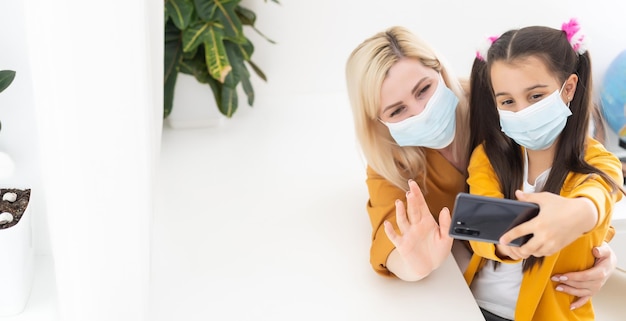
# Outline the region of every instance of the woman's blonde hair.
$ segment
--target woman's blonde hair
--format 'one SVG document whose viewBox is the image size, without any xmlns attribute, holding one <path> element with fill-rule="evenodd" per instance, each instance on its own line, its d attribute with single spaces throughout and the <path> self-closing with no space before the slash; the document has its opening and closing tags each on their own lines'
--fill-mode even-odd
<svg viewBox="0 0 626 321">
<path fill-rule="evenodd" d="M 408 178 L 416 179 L 423 189 L 426 177 L 426 157 L 422 147 L 400 147 L 391 136 L 387 127 L 378 120 L 381 101 L 380 96 L 382 84 L 390 68 L 402 58 L 413 58 L 421 62 L 424 66 L 432 68 L 440 73 L 448 87 L 455 93 L 459 100 L 456 112 L 456 132 L 452 150 L 455 158 L 465 165 L 467 156 L 468 129 L 467 108 L 467 98 L 459 81 L 453 74 L 444 61 L 427 43 L 403 27 L 394 26 L 367 39 L 358 46 L 350 55 L 346 67 L 346 75 L 348 94 L 352 109 L 356 134 L 368 165 L 375 171 L 401 189 L 408 190 Z"/>
</svg>

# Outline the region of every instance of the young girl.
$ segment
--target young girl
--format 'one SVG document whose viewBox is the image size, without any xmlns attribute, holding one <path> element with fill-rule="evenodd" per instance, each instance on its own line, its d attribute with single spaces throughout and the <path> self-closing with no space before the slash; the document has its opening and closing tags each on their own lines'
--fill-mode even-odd
<svg viewBox="0 0 626 321">
<path fill-rule="evenodd" d="M 552 287 L 549 276 L 566 271 L 585 270 L 595 263 L 589 249 L 602 243 L 606 236 L 614 203 L 621 198 L 619 182 L 623 181 L 620 161 L 589 135 L 588 127 L 592 105 L 591 62 L 576 21 L 572 20 L 560 30 L 537 26 L 508 31 L 493 41 L 486 54 L 478 53 L 471 72 L 470 121 L 474 130 L 470 139 L 473 150 L 468 169 L 470 193 L 532 202 L 537 193 L 550 195 L 551 201 L 541 203 L 539 216 L 507 232 L 497 245 L 481 242 L 471 242 L 474 254 L 464 276 L 487 320 L 594 320 L 591 300 L 576 310 L 569 305 L 577 299 Z M 502 245 L 531 231 L 534 236 L 522 247 Z M 572 215 L 571 206 L 590 210 L 577 212 L 594 215 Z"/>
</svg>

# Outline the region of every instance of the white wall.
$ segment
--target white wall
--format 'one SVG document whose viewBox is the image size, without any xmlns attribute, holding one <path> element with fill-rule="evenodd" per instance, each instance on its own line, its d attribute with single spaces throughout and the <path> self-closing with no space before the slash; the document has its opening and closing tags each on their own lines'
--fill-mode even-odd
<svg viewBox="0 0 626 321">
<path fill-rule="evenodd" d="M 37 132 L 30 132 L 40 144 L 41 179 L 45 195 L 45 213 L 49 223 L 50 239 L 38 244 L 40 250 L 49 251 L 53 256 L 61 320 L 143 320 L 147 311 L 149 280 L 150 229 L 153 206 L 152 191 L 157 159 L 159 153 L 162 111 L 163 42 L 162 3 L 146 0 L 119 0 L 103 1 L 62 0 L 56 1 L 31 0 L 27 1 L 11 1 L 8 10 L 0 10 L 2 18 L 13 16 L 22 27 L 18 36 L 29 47 L 16 49 L 20 62 L 18 73 L 28 75 L 28 68 L 20 68 L 31 63 L 32 93 L 20 99 L 34 99 L 34 107 L 27 119 L 28 123 L 36 122 Z M 44 220 L 35 222 L 40 230 L 46 229 Z M 13 25 L 3 30 L 16 30 Z"/>
<path fill-rule="evenodd" d="M 577 17 L 588 38 L 598 83 L 608 64 L 619 52 L 626 49 L 626 2 L 619 0 L 596 1 L 580 0 L 530 0 L 524 1 L 478 0 L 473 1 L 457 0 L 423 1 L 389 0 L 383 1 L 361 0 L 320 0 L 314 1 L 292 0 L 281 0 L 282 5 L 258 0 L 244 0 L 245 5 L 254 9 L 257 14 L 257 28 L 277 42 L 275 46 L 262 40 L 252 32 L 255 46 L 254 60 L 266 73 L 269 82 L 265 83 L 255 78 L 255 88 L 259 96 L 267 95 L 297 93 L 336 92 L 345 90 L 344 69 L 346 59 L 352 50 L 367 37 L 392 25 L 404 25 L 428 41 L 447 58 L 459 76 L 469 76 L 476 49 L 487 36 L 500 33 L 511 28 L 537 24 L 558 28 L 571 17 Z"/>
</svg>

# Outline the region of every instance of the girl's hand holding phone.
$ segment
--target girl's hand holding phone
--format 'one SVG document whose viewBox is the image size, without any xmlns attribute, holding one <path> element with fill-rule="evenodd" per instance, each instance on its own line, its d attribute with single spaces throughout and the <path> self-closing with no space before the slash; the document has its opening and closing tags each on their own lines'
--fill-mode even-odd
<svg viewBox="0 0 626 321">
<path fill-rule="evenodd" d="M 536 257 L 549 256 L 560 250 L 594 227 L 597 221 L 597 211 L 595 205 L 588 198 L 566 198 L 549 192 L 531 193 L 525 193 L 518 190 L 515 195 L 519 200 L 538 204 L 540 208 L 539 214 L 534 218 L 508 231 L 499 240 L 500 244 L 508 244 L 511 240 L 524 235 L 533 234 L 533 236 L 527 243 L 513 251 L 515 255 L 521 258 L 526 258 L 532 255 Z"/>
</svg>

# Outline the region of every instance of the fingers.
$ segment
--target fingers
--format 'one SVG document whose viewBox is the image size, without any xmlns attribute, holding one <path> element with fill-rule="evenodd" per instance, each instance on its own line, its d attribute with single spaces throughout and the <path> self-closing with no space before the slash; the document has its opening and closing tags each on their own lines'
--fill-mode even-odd
<svg viewBox="0 0 626 321">
<path fill-rule="evenodd" d="M 407 203 L 409 214 L 409 218 L 411 222 L 417 222 L 421 220 L 423 215 L 431 215 L 428 207 L 420 188 L 416 182 L 412 180 L 409 180 L 409 193 L 407 193 Z"/>
<path fill-rule="evenodd" d="M 403 202 L 400 200 L 396 200 L 395 204 L 396 210 L 396 221 L 400 232 L 404 234 L 409 228 L 410 223 L 407 218 L 406 213 L 406 211 Z"/>
<path fill-rule="evenodd" d="M 511 252 L 511 247 L 499 244 L 497 244 L 495 245 L 496 249 L 496 255 L 501 258 L 509 258 L 511 259 L 516 260 L 519 259 L 515 257 L 514 258 L 515 254 Z"/>
<path fill-rule="evenodd" d="M 398 247 L 399 241 L 399 236 L 395 231 L 392 225 L 389 221 L 384 221 L 384 224 L 383 222 L 385 232 L 390 241 L 393 243 L 395 247 Z"/>
<path fill-rule="evenodd" d="M 441 211 L 439 215 L 439 221 L 440 237 L 443 239 L 450 239 L 451 242 L 452 240 L 453 239 L 449 236 L 449 232 L 451 224 L 451 215 L 449 209 L 445 206 Z"/>
<path fill-rule="evenodd" d="M 585 296 L 581 297 L 575 301 L 570 305 L 570 309 L 573 310 L 578 308 L 582 306 L 587 303 L 590 299 L 592 297 L 588 296 Z"/>
<path fill-rule="evenodd" d="M 609 243 L 603 242 L 600 246 L 593 248 L 592 252 L 595 258 L 598 259 L 606 259 L 610 258 L 613 253 L 614 255 L 614 253 L 608 244 Z"/>
<path fill-rule="evenodd" d="M 598 259 L 606 257 L 608 257 L 607 255 L 609 254 L 606 249 L 602 248 L 603 245 L 599 247 L 595 247 L 592 249 L 592 253 L 594 257 Z"/>
<path fill-rule="evenodd" d="M 588 302 L 593 295 L 596 291 L 584 287 L 583 283 L 579 282 L 574 282 L 563 275 L 561 276 L 556 275 L 551 278 L 553 282 L 554 281 L 565 281 L 571 284 L 562 283 L 558 284 L 555 289 L 560 292 L 563 292 L 573 296 L 578 297 L 579 298 L 570 305 L 570 309 L 573 310 L 579 308 Z"/>
<path fill-rule="evenodd" d="M 513 228 L 501 236 L 499 240 L 499 244 L 508 245 L 512 241 L 520 237 L 533 233 L 533 229 L 532 225 L 531 221 L 523 223 Z"/>
<path fill-rule="evenodd" d="M 608 246 L 608 253 L 602 253 L 607 252 L 600 249 L 597 251 L 594 250 L 594 255 L 599 254 L 604 254 L 603 257 L 596 259 L 594 266 L 585 270 L 553 275 L 550 280 L 559 283 L 555 289 L 579 297 L 592 296 L 598 293 L 610 276 L 613 269 L 613 264 L 611 261 L 612 252 Z"/>
<path fill-rule="evenodd" d="M 521 224 L 515 227 L 503 234 L 499 240 L 500 244 L 508 245 L 512 241 L 520 237 L 533 233 L 534 229 L 533 224 L 533 218 L 529 221 Z M 519 201 L 530 202 L 534 196 L 533 193 L 527 194 L 520 190 L 516 190 L 515 195 Z M 526 245 L 532 244 L 530 240 Z M 530 248 L 527 245 L 526 248 Z"/>
<path fill-rule="evenodd" d="M 557 274 L 551 277 L 551 281 L 560 282 L 573 287 L 590 287 L 589 284 L 600 283 L 604 278 L 604 271 L 600 268 L 595 266 L 586 270 L 566 273 L 561 274 Z"/>
<path fill-rule="evenodd" d="M 589 296 L 593 295 L 594 291 L 591 289 L 580 287 L 571 286 L 564 283 L 561 283 L 557 285 L 555 289 L 560 292 L 563 292 L 569 294 L 573 296 L 580 297 Z"/>
<path fill-rule="evenodd" d="M 528 202 L 528 196 L 526 195 L 530 195 L 525 193 L 520 190 L 516 190 L 515 193 L 516 198 L 520 201 L 524 201 Z"/>
<path fill-rule="evenodd" d="M 519 247 L 509 246 L 501 246 L 501 250 L 502 248 L 506 249 L 506 253 L 509 253 L 507 254 L 511 259 L 516 260 L 525 259 L 529 257 L 530 256 L 526 254 L 521 251 Z"/>
</svg>

